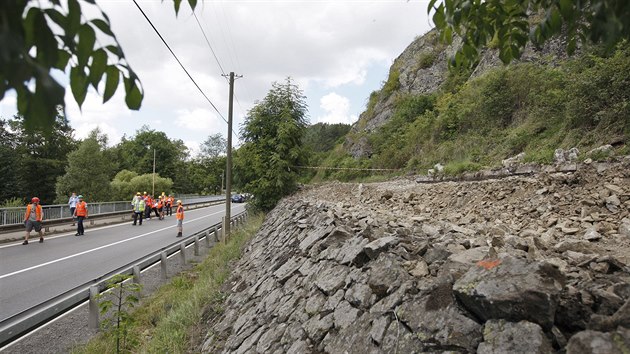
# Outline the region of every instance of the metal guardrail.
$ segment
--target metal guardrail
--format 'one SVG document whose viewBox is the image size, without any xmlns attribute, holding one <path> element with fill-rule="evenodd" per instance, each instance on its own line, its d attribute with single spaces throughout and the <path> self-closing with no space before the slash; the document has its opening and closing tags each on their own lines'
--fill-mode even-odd
<svg viewBox="0 0 630 354">
<path fill-rule="evenodd" d="M 127 211 L 131 211 L 133 207 L 130 201 L 113 201 L 115 202 L 88 203 L 88 208 L 90 216 L 105 215 Z M 0 208 L 0 226 L 13 226 L 23 224 L 26 207 L 15 207 L 11 208 Z M 58 205 L 42 205 L 43 221 L 50 221 L 59 220 L 72 217 L 68 204 L 62 204 Z M 226 196 L 188 196 L 180 198 L 184 205 L 191 204 L 195 204 L 224 199 Z"/>
<path fill-rule="evenodd" d="M 91 289 L 97 288 L 99 293 L 105 290 L 107 281 L 116 274 L 127 274 L 137 276 L 142 271 L 159 262 L 165 262 L 168 257 L 178 252 L 184 251 L 188 245 L 195 243 L 195 252 L 197 252 L 199 239 L 206 239 L 206 245 L 210 247 L 210 237 L 213 233 L 218 242 L 220 238 L 219 234 L 222 230 L 221 221 L 207 228 L 169 245 L 160 250 L 136 260 L 100 277 L 80 285 L 61 294 L 12 316 L 0 322 L 0 349 L 34 329 L 39 327 L 91 299 L 93 295 Z M 237 225 L 244 222 L 247 216 L 247 210 L 232 217 L 230 222 Z M 163 274 L 162 278 L 166 278 L 166 274 Z M 163 264 L 163 273 L 166 266 Z M 91 312 L 90 317 L 94 316 Z"/>
</svg>

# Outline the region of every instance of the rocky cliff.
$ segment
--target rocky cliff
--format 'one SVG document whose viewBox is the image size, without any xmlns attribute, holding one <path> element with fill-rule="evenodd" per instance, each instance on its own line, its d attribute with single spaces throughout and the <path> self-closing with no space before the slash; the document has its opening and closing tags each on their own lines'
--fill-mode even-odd
<svg viewBox="0 0 630 354">
<path fill-rule="evenodd" d="M 437 32 L 432 30 L 414 40 L 394 61 L 390 69 L 390 80 L 396 81 L 389 84 L 397 88 L 391 92 L 386 92 L 382 90 L 373 97 L 375 101 L 372 108 L 367 110 L 360 115 L 359 119 L 353 126 L 351 132 L 356 134 L 349 134 L 343 147 L 355 158 L 370 156 L 371 151 L 369 144 L 364 135 L 356 133 L 370 133 L 383 125 L 392 117 L 396 103 L 397 96 L 401 94 L 410 94 L 414 95 L 429 94 L 437 92 L 448 77 L 448 62 L 461 43 L 456 38 L 452 45 L 448 46 L 439 42 Z M 562 38 L 554 38 L 546 43 L 542 48 L 536 48 L 531 45 L 527 46 L 518 62 L 533 62 L 542 65 L 553 65 L 567 58 L 566 51 L 566 44 Z M 479 76 L 491 69 L 503 65 L 498 56 L 498 50 L 488 49 L 481 53 L 479 62 L 471 73 L 470 78 Z"/>
<path fill-rule="evenodd" d="M 208 334 L 201 350 L 208 353 L 395 353 L 441 352 L 482 353 L 628 353 L 630 346 L 630 156 L 613 163 L 578 164 L 573 172 L 549 172 L 481 181 L 422 183 L 409 179 L 370 184 L 332 183 L 305 189 L 282 201 L 271 213 L 238 262 L 225 290 L 227 298 L 221 315 L 208 322 Z"/>
</svg>

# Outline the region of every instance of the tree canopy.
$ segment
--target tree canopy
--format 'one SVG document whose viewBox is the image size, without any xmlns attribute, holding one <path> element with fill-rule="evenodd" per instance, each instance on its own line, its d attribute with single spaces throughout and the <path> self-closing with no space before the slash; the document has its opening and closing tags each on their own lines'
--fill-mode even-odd
<svg viewBox="0 0 630 354">
<path fill-rule="evenodd" d="M 87 138 L 80 143 L 78 149 L 68 154 L 68 163 L 65 174 L 59 178 L 56 184 L 56 193 L 57 197 L 56 202 L 61 204 L 67 202 L 67 197 L 73 192 L 84 195 L 87 201 L 102 201 L 111 199 L 111 194 L 110 181 L 114 174 L 115 164 L 105 153 L 106 147 L 104 143 L 108 140 L 98 129 L 94 129 Z"/>
<path fill-rule="evenodd" d="M 566 44 L 568 53 L 573 53 L 579 44 L 588 42 L 602 43 L 609 52 L 622 40 L 630 38 L 630 2 L 625 0 L 452 0 L 430 0 L 427 12 L 433 12 L 433 21 L 440 32 L 443 42 L 452 43 L 454 34 L 462 38 L 462 45 L 455 55 L 451 63 L 455 65 L 473 65 L 478 57 L 479 50 L 491 42 L 495 42 L 501 59 L 505 64 L 520 57 L 528 41 L 539 46 L 554 36 L 563 33 L 567 38 Z M 542 14 L 542 21 L 532 20 L 531 15 Z"/>
<path fill-rule="evenodd" d="M 301 90 L 288 77 L 284 83 L 273 83 L 272 88 L 263 100 L 259 102 L 250 110 L 241 130 L 241 135 L 244 143 L 237 152 L 235 158 L 235 183 L 256 196 L 255 204 L 264 210 L 269 210 L 274 207 L 280 198 L 294 191 L 296 187 L 298 174 L 296 167 L 302 164 L 306 159 L 306 155 L 302 145 L 302 140 L 306 130 L 307 122 L 307 107 Z"/>
<path fill-rule="evenodd" d="M 43 3 L 35 0 L 0 1 L 0 84 L 0 101 L 4 98 L 7 91 L 16 90 L 18 113 L 25 118 L 25 126 L 29 129 L 36 127 L 50 130 L 54 123 L 58 107 L 64 107 L 65 88 L 50 74 L 54 69 L 69 72 L 70 87 L 75 100 L 81 107 L 90 86 L 103 96 L 103 102 L 107 102 L 115 93 L 120 83 L 124 84 L 126 105 L 130 108 L 136 110 L 140 108 L 143 97 L 143 91 L 139 78 L 129 64 L 112 30 L 109 18 L 98 6 L 94 0 L 67 0 L 67 7 L 59 0 L 52 0 Z M 86 18 L 85 9 L 90 6 L 95 7 L 100 16 L 93 18 Z M 173 0 L 176 15 L 179 11 L 182 0 Z M 194 11 L 198 0 L 188 0 L 189 4 Z"/>
<path fill-rule="evenodd" d="M 0 157 L 3 163 L 2 170 L 7 170 L 2 176 L 3 185 L 0 189 L 0 196 L 2 200 L 16 197 L 25 200 L 37 195 L 44 204 L 51 204 L 55 198 L 55 185 L 58 177 L 64 174 L 67 163 L 68 154 L 76 148 L 76 142 L 73 137 L 73 131 L 63 113 L 58 112 L 52 126 L 52 130 L 46 132 L 41 129 L 27 129 L 25 118 L 18 115 L 7 121 L 3 121 L 0 125 L 0 135 L 4 138 L 0 142 Z"/>
</svg>

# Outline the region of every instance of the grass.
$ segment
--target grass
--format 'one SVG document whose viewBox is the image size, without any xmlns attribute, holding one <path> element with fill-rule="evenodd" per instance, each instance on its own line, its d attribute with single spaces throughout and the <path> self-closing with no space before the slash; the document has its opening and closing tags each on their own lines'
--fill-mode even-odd
<svg viewBox="0 0 630 354">
<path fill-rule="evenodd" d="M 244 245 L 258 231 L 264 219 L 264 214 L 251 215 L 246 225 L 236 230 L 226 244 L 218 243 L 212 248 L 204 261 L 176 277 L 142 302 L 131 315 L 134 323 L 130 326 L 127 352 L 140 353 L 184 353 L 198 351 L 198 344 L 202 342 L 205 335 L 207 317 L 221 315 L 224 298 L 221 287 L 230 274 L 232 262 L 240 258 Z M 79 354 L 116 352 L 115 337 L 109 333 L 101 333 L 85 345 L 75 348 L 72 353 Z"/>
</svg>

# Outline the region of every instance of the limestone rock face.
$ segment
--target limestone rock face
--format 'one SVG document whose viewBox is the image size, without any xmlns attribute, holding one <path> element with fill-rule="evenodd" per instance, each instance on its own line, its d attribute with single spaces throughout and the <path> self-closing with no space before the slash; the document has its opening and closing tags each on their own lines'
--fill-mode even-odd
<svg viewBox="0 0 630 354">
<path fill-rule="evenodd" d="M 462 42 L 459 38 L 454 38 L 452 45 L 445 45 L 439 42 L 436 30 L 432 30 L 417 38 L 395 59 L 390 71 L 390 75 L 396 73 L 397 81 L 397 88 L 396 93 L 417 95 L 434 93 L 442 86 L 448 75 L 448 62 Z M 351 130 L 355 133 L 372 132 L 386 123 L 393 115 L 396 102 L 396 94 L 378 95 L 373 108 L 369 111 L 363 112 Z M 545 43 L 540 49 L 530 45 L 526 47 L 520 59 L 523 62 L 539 62 L 551 65 L 555 62 L 566 57 L 565 45 L 560 38 L 555 38 Z M 362 134 L 350 134 L 344 144 L 346 151 L 356 158 L 371 156 L 372 150 L 367 137 Z M 479 63 L 470 77 L 477 77 L 491 69 L 503 65 L 498 56 L 498 50 L 485 50 L 481 54 Z M 577 157 L 577 150 L 562 151 L 562 161 L 570 161 Z"/>
<path fill-rule="evenodd" d="M 208 323 L 207 335 L 194 352 L 215 353 L 456 353 L 627 353 L 630 322 L 630 206 L 630 158 L 619 162 L 579 164 L 563 173 L 555 166 L 537 166 L 537 173 L 484 180 L 417 183 L 414 177 L 379 183 L 332 183 L 307 187 L 282 201 L 268 214 L 259 232 L 249 241 L 223 288 L 226 297 L 222 315 Z"/>
</svg>

